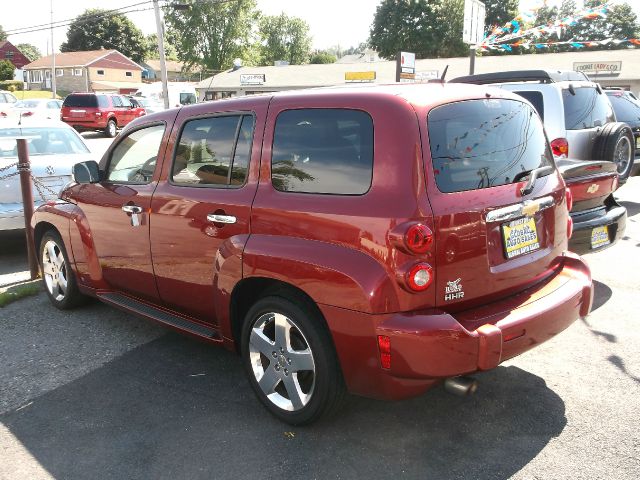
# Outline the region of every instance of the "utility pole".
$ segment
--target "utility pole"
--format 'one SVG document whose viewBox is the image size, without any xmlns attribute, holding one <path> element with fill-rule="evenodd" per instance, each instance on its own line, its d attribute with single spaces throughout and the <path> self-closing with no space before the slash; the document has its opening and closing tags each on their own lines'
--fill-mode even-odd
<svg viewBox="0 0 640 480">
<path fill-rule="evenodd" d="M 158 43 L 160 59 L 160 63 L 162 87 L 165 110 L 169 108 L 169 101 L 167 77 L 166 64 L 164 45 L 164 30 L 158 0 L 153 0 L 156 22 Z"/>
<path fill-rule="evenodd" d="M 57 95 L 56 88 L 56 71 L 55 56 L 55 52 L 53 32 L 54 32 L 53 27 L 53 0 L 50 0 L 51 26 L 51 35 L 52 57 L 51 84 L 52 92 L 52 98 L 56 99 Z"/>
</svg>

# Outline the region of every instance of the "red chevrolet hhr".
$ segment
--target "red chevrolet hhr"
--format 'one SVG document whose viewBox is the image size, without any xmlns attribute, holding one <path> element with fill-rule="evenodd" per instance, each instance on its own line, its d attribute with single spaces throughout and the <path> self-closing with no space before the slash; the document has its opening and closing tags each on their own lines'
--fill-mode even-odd
<svg viewBox="0 0 640 480">
<path fill-rule="evenodd" d="M 276 417 L 293 424 L 308 423 L 336 409 L 347 392 L 384 399 L 398 399 L 419 395 L 440 381 L 465 391 L 464 375 L 491 368 L 546 341 L 591 311 L 592 285 L 589 269 L 579 257 L 566 251 L 571 228 L 564 183 L 555 166 L 538 114 L 526 100 L 509 92 L 482 86 L 430 84 L 332 88 L 235 98 L 169 110 L 139 118 L 126 127 L 100 161 L 75 165 L 75 181 L 61 193 L 60 200 L 37 209 L 32 221 L 46 290 L 56 308 L 71 308 L 88 295 L 204 340 L 239 352 L 256 396 Z"/>
</svg>

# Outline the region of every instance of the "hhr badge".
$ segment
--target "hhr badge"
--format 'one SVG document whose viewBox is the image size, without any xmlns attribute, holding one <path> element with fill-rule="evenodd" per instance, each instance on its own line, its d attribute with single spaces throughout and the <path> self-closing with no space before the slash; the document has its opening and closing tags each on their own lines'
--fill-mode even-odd
<svg viewBox="0 0 640 480">
<path fill-rule="evenodd" d="M 463 288 L 461 284 L 461 277 L 453 281 L 447 281 L 447 284 L 445 288 L 445 295 L 444 300 L 446 301 L 462 299 L 464 296 Z"/>
<path fill-rule="evenodd" d="M 599 185 L 594 183 L 589 186 L 587 190 L 587 193 L 592 194 L 598 191 L 599 189 Z"/>
</svg>

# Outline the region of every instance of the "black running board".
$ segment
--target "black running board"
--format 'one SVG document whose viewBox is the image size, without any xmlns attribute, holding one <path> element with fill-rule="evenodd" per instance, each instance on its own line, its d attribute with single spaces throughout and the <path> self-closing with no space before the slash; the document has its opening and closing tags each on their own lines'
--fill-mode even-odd
<svg viewBox="0 0 640 480">
<path fill-rule="evenodd" d="M 190 320 L 140 301 L 128 296 L 112 292 L 96 292 L 98 299 L 127 311 L 136 313 L 146 318 L 149 318 L 163 324 L 174 327 L 180 330 L 210 340 L 223 341 L 216 329 Z"/>
</svg>

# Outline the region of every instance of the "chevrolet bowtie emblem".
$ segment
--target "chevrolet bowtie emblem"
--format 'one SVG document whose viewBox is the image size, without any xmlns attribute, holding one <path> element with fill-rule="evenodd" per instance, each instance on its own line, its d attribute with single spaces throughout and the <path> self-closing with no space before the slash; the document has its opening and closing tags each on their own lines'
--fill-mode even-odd
<svg viewBox="0 0 640 480">
<path fill-rule="evenodd" d="M 540 210 L 540 204 L 537 202 L 533 202 L 529 203 L 527 202 L 525 203 L 524 203 L 521 210 L 523 215 L 528 216 L 532 216 Z"/>
<path fill-rule="evenodd" d="M 594 183 L 589 186 L 587 190 L 587 193 L 592 194 L 598 191 L 599 189 L 599 185 Z"/>
</svg>

